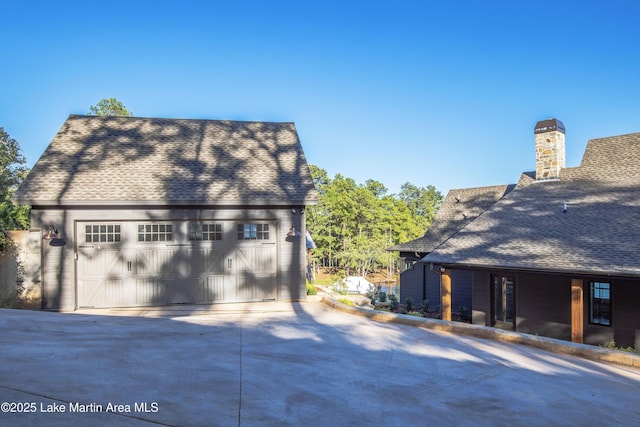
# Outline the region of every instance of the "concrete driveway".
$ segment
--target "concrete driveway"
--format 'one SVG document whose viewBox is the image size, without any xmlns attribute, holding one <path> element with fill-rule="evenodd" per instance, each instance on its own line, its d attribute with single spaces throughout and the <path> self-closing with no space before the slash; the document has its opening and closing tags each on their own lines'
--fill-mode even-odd
<svg viewBox="0 0 640 427">
<path fill-rule="evenodd" d="M 636 425 L 640 417 L 640 370 L 599 363 L 529 347 L 372 320 L 331 309 L 320 302 L 292 304 L 272 303 L 242 306 L 218 306 L 209 312 L 199 307 L 167 309 L 163 311 L 118 311 L 118 315 L 78 314 L 0 310 L 0 424 L 13 426 L 94 425 L 311 426 L 471 426 Z"/>
</svg>

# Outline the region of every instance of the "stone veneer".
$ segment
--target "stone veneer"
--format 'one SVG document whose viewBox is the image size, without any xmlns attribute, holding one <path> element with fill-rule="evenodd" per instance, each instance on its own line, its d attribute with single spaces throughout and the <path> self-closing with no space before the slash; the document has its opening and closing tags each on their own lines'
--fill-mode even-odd
<svg viewBox="0 0 640 427">
<path fill-rule="evenodd" d="M 565 140 L 564 125 L 559 120 L 553 119 L 537 122 L 535 130 L 536 170 L 536 180 L 558 179 L 560 174 L 560 170 L 565 167 Z"/>
</svg>

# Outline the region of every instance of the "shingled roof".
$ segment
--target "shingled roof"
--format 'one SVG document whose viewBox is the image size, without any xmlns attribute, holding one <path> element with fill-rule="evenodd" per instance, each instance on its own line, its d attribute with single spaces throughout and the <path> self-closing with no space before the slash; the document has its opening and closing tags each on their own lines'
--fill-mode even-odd
<svg viewBox="0 0 640 427">
<path fill-rule="evenodd" d="M 22 204 L 39 205 L 152 205 L 311 204 L 317 202 L 317 195 L 294 123 L 285 123 L 124 117 L 103 117 L 70 115 L 14 196 L 15 201 Z"/>
<path fill-rule="evenodd" d="M 558 180 L 530 182 L 516 188 L 485 212 L 431 252 L 422 261 L 466 268 L 494 268 L 544 272 L 563 272 L 575 274 L 592 274 L 640 277 L 640 133 L 626 135 L 590 140 L 580 167 L 563 169 Z"/>
<path fill-rule="evenodd" d="M 391 247 L 387 250 L 405 252 L 428 253 L 491 207 L 501 198 L 512 190 L 514 185 L 495 186 L 450 190 L 439 209 L 431 225 L 424 235 L 417 239 Z"/>
</svg>

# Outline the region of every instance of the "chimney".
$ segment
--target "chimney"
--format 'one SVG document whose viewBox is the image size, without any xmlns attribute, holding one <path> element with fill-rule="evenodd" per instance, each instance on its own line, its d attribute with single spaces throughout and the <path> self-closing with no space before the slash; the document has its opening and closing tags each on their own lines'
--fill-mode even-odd
<svg viewBox="0 0 640 427">
<path fill-rule="evenodd" d="M 534 130 L 535 138 L 536 162 L 536 180 L 558 179 L 560 174 L 560 170 L 565 167 L 565 129 L 563 124 L 560 120 L 554 119 L 549 119 L 537 122 Z"/>
</svg>

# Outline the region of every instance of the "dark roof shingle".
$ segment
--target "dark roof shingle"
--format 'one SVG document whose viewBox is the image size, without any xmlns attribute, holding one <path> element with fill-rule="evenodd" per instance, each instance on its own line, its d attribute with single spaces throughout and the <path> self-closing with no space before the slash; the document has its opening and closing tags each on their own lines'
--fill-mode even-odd
<svg viewBox="0 0 640 427">
<path fill-rule="evenodd" d="M 514 185 L 495 186 L 450 190 L 439 209 L 431 225 L 423 237 L 391 247 L 387 250 L 407 252 L 428 253 L 455 233 L 468 224 L 493 205 L 513 189 Z"/>
</svg>

